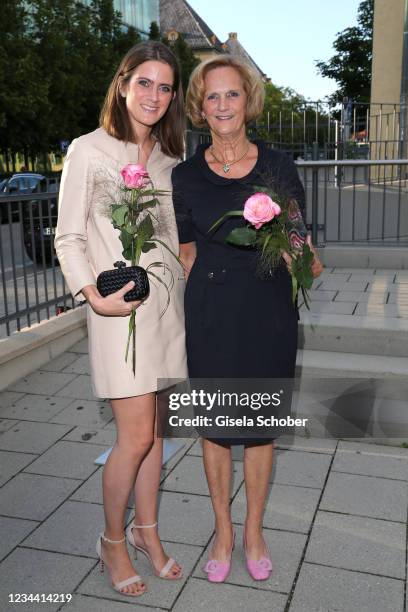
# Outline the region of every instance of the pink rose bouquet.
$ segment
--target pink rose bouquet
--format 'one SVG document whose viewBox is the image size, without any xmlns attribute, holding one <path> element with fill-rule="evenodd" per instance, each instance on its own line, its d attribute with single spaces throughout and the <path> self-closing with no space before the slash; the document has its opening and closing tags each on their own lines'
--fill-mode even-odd
<svg viewBox="0 0 408 612">
<path fill-rule="evenodd" d="M 146 168 L 140 164 L 128 164 L 119 172 L 124 182 L 120 187 L 121 198 L 110 205 L 110 215 L 112 224 L 120 233 L 119 237 L 123 247 L 122 256 L 133 266 L 139 265 L 141 255 L 155 248 L 160 244 L 166 249 L 179 261 L 177 257 L 167 245 L 155 235 L 158 225 L 158 215 L 151 211 L 159 205 L 159 196 L 169 195 L 169 192 L 154 188 Z M 167 302 L 162 312 L 164 314 L 170 301 L 170 293 L 174 280 L 169 266 L 163 261 L 149 263 L 145 271 L 167 290 Z M 132 310 L 129 321 L 129 332 L 125 355 L 125 359 L 127 362 L 131 339 L 133 339 L 133 371 L 135 375 L 135 369 L 136 311 Z M 152 270 L 156 269 L 169 270 L 171 281 L 167 283 Z"/>
<path fill-rule="evenodd" d="M 302 292 L 305 304 L 309 308 L 308 290 L 312 287 L 313 277 L 311 268 L 314 256 L 306 240 L 307 233 L 298 204 L 295 199 L 286 200 L 267 188 L 258 187 L 256 192 L 247 199 L 242 210 L 229 211 L 210 228 L 210 232 L 217 227 L 228 217 L 243 217 L 249 224 L 233 229 L 226 239 L 230 244 L 242 247 L 254 247 L 260 250 L 260 271 L 265 272 L 270 272 L 280 264 L 283 252 L 288 253 L 292 259 L 290 274 L 292 279 L 292 293 L 293 303 L 296 303 L 298 292 Z"/>
</svg>

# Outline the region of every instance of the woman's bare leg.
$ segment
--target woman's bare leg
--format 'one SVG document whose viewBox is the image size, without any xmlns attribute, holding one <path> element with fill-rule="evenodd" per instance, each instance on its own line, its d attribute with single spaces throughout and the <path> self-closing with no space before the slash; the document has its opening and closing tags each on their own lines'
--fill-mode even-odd
<svg viewBox="0 0 408 612">
<path fill-rule="evenodd" d="M 107 538 L 114 540 L 123 539 L 124 531 L 125 514 L 130 493 L 134 485 L 135 479 L 143 459 L 152 447 L 155 415 L 155 393 L 150 393 L 141 396 L 112 400 L 111 404 L 117 430 L 117 439 L 103 470 L 103 496 L 105 519 L 105 534 Z M 113 582 L 119 582 L 134 575 L 135 571 L 130 560 L 125 543 L 121 544 L 112 544 L 102 541 L 102 547 L 104 560 L 109 570 Z M 123 588 L 123 592 L 136 592 L 145 589 L 144 584 L 136 583 Z"/>
<path fill-rule="evenodd" d="M 265 504 L 268 492 L 273 460 L 273 442 L 263 445 L 250 447 L 246 447 L 244 453 L 244 473 L 247 504 L 247 513 L 245 525 L 245 534 L 247 546 L 247 550 L 249 558 L 257 560 L 266 554 L 265 544 L 262 534 L 262 526 Z"/>
<path fill-rule="evenodd" d="M 210 557 L 222 562 L 227 562 L 231 551 L 232 541 L 232 524 L 230 510 L 230 496 L 232 472 L 231 449 L 215 443 L 208 439 L 203 439 L 203 452 L 204 466 L 211 498 L 213 508 L 215 516 L 215 527 L 216 535 Z"/>
<path fill-rule="evenodd" d="M 157 522 L 158 510 L 158 490 L 160 482 L 163 452 L 163 438 L 157 438 L 157 427 L 155 427 L 155 434 L 154 443 L 142 461 L 136 479 L 134 491 L 135 493 L 135 517 L 134 522 L 139 525 L 149 525 Z M 158 527 L 147 529 L 133 529 L 133 535 L 136 543 L 140 545 L 148 551 L 151 556 L 156 569 L 160 571 L 165 565 L 169 558 L 165 553 L 158 535 Z M 169 575 L 178 576 L 181 574 L 181 567 L 175 562 L 169 571 Z"/>
</svg>

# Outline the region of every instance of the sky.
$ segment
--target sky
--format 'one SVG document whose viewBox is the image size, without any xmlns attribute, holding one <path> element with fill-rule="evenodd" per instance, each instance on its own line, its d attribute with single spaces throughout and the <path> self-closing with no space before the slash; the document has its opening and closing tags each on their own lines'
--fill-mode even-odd
<svg viewBox="0 0 408 612">
<path fill-rule="evenodd" d="M 357 24 L 357 10 L 361 0 L 270 0 L 188 0 L 188 2 L 214 32 L 222 42 L 226 41 L 229 32 L 238 32 L 238 39 L 261 69 L 278 86 L 290 87 L 310 100 L 323 99 L 335 91 L 337 82 L 317 74 L 315 60 L 327 60 L 334 54 L 333 43 L 338 32 Z"/>
</svg>

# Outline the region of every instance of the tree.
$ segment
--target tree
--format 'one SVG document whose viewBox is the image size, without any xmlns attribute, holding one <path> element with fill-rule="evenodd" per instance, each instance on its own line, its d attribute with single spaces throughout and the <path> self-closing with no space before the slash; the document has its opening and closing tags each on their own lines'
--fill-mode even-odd
<svg viewBox="0 0 408 612">
<path fill-rule="evenodd" d="M 149 39 L 151 40 L 160 41 L 161 39 L 160 29 L 156 21 L 152 21 L 150 25 L 149 34 Z"/>
<path fill-rule="evenodd" d="M 29 15 L 25 0 L 5 0 L 2 5 L 2 17 L 0 21 L 0 144 L 2 149 L 9 149 L 13 151 L 22 150 L 26 147 L 33 146 L 36 140 L 36 130 L 35 121 L 39 115 L 48 113 L 50 109 L 47 97 L 47 87 L 42 78 L 41 63 L 35 51 L 33 43 L 27 36 L 27 31 L 29 24 Z"/>
<path fill-rule="evenodd" d="M 338 34 L 333 44 L 336 53 L 327 61 L 317 61 L 316 66 L 321 75 L 335 80 L 339 88 L 328 98 L 333 106 L 342 101 L 344 97 L 363 102 L 370 102 L 372 48 L 374 7 L 374 0 L 365 0 L 359 5 L 357 19 L 357 26 L 347 28 Z"/>
<path fill-rule="evenodd" d="M 132 46 L 141 40 L 135 28 L 124 28 L 121 16 L 113 7 L 113 0 L 92 0 L 88 5 L 74 0 L 4 0 L 0 25 L 0 145 L 2 149 L 22 150 L 29 149 L 33 152 L 48 152 L 63 140 L 70 140 L 97 127 L 100 109 L 109 83 L 122 57 Z"/>
<path fill-rule="evenodd" d="M 164 37 L 163 36 L 162 42 L 169 46 L 178 59 L 181 71 L 181 77 L 184 93 L 186 93 L 190 76 L 193 70 L 200 62 L 186 42 L 180 33 L 175 41 L 171 41 Z"/>
</svg>

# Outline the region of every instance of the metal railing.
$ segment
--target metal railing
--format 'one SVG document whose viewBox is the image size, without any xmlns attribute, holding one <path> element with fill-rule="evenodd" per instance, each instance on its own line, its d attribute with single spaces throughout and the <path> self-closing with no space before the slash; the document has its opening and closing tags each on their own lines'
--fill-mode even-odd
<svg viewBox="0 0 408 612">
<path fill-rule="evenodd" d="M 306 221 L 311 231 L 314 244 L 322 245 L 333 243 L 390 246 L 408 246 L 408 160 L 320 160 L 296 162 L 306 193 Z M 0 338 L 66 310 L 74 307 L 74 302 L 66 286 L 54 252 L 54 235 L 57 219 L 57 191 L 0 197 L 0 217 L 3 221 L 0 227 L 0 289 L 3 300 L 0 299 Z"/>
<path fill-rule="evenodd" d="M 57 218 L 57 206 L 58 190 L 52 192 L 40 193 L 35 192 L 22 195 L 10 195 L 0 198 L 0 286 L 3 300 L 0 299 L 0 338 L 25 328 L 75 306 L 67 289 L 56 258 L 54 248 L 54 236 Z"/>
<path fill-rule="evenodd" d="M 322 245 L 333 243 L 390 246 L 408 246 L 408 159 L 393 160 L 345 160 L 297 161 L 300 176 L 305 188 L 307 205 L 306 210 L 306 221 L 311 230 L 313 243 Z"/>
</svg>

